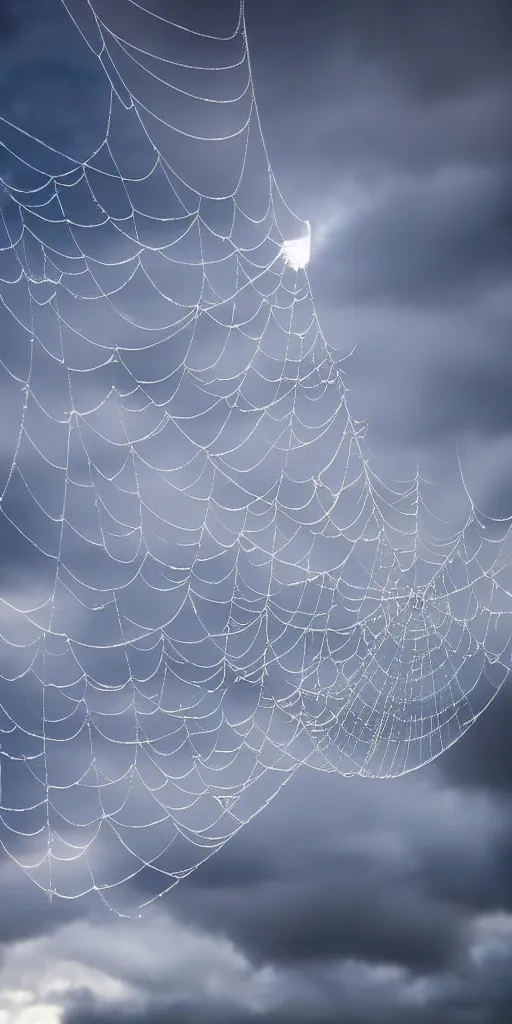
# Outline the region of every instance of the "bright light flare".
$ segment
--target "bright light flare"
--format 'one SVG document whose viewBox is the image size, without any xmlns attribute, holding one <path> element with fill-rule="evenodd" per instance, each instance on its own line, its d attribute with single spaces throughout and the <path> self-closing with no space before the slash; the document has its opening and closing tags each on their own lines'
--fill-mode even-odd
<svg viewBox="0 0 512 1024">
<path fill-rule="evenodd" d="M 311 239 L 309 222 L 305 222 L 307 223 L 308 232 L 306 236 L 291 240 L 284 241 L 281 252 L 287 264 L 294 270 L 304 269 L 309 264 L 311 249 Z"/>
</svg>

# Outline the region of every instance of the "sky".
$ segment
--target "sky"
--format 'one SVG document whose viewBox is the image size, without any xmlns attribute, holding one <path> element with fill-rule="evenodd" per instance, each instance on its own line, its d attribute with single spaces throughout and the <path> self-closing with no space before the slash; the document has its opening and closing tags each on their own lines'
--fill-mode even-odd
<svg viewBox="0 0 512 1024">
<path fill-rule="evenodd" d="M 5 856 L 0 858 L 0 1024 L 332 1024 L 423 1024 L 502 1024 L 512 1010 L 512 692 L 507 679 L 496 698 L 460 741 L 425 768 L 393 780 L 351 778 L 300 768 L 279 794 L 210 860 L 135 920 L 120 918 L 91 899 L 51 901 Z M 261 123 L 275 176 L 289 205 L 312 229 L 311 287 L 325 336 L 341 355 L 356 349 L 345 366 L 352 411 L 369 422 L 369 440 L 386 470 L 418 455 L 436 478 L 441 502 L 453 509 L 453 450 L 459 445 L 472 493 L 491 516 L 511 515 L 509 394 L 511 298 L 511 12 L 507 0 L 448 0 L 438 7 L 418 0 L 246 1 L 247 29 Z M 0 0 L 0 115 L 82 160 L 103 138 L 107 92 L 89 51 L 57 0 Z M 46 593 L 46 562 L 14 536 L 2 519 L 2 593 Z M 227 33 L 236 20 L 236 2 L 174 3 L 154 0 L 148 7 L 204 32 Z M 185 142 L 169 155 L 204 187 L 230 179 L 230 155 L 205 166 L 200 148 Z M 21 397 L 3 375 L 1 473 L 11 457 Z M 42 548 L 56 541 L 17 491 L 10 512 Z M 97 0 L 95 8 L 105 20 L 129 33 L 140 23 L 122 0 Z M 55 512 L 59 491 L 58 478 L 27 461 L 37 499 Z M 2 360 L 21 373 L 23 345 L 10 318 L 0 321 Z M 108 310 L 85 312 L 80 302 L 77 323 L 104 343 L 113 344 Z M 65 385 L 40 364 L 33 379 L 41 402 L 65 403 Z M 71 600 L 58 606 L 61 626 L 87 641 L 91 623 Z M 107 571 L 84 548 L 69 547 L 68 563 L 95 582 Z M 128 170 L 144 157 L 134 144 L 129 122 L 118 122 L 117 146 Z M 30 175 L 0 147 L 0 175 L 12 186 L 30 187 Z M 55 454 L 62 437 L 34 418 L 43 455 Z M 81 0 L 68 4 L 91 44 L 95 29 Z M 119 869 L 114 848 L 100 847 L 102 877 Z M 140 288 L 130 313 L 158 317 Z M 136 900 L 155 889 L 145 874 L 128 886 Z M 82 764 L 83 749 L 68 742 L 65 766 Z M 165 29 L 160 21 L 144 41 L 166 47 Z M 177 532 L 185 530 L 193 506 L 176 506 Z M 3 786 L 28 787 L 28 774 L 9 778 L 3 763 Z M 248 181 L 256 205 L 261 184 L 255 162 Z M 74 214 L 92 217 L 86 196 L 78 193 Z M 77 502 L 73 521 L 85 529 L 88 507 Z M 8 636 L 26 645 L 32 636 L 18 624 Z M 2 648 L 2 676 L 12 672 L 13 657 Z M 100 251 L 111 252 L 112 238 L 98 234 Z M 178 270 L 168 286 L 184 289 Z M 0 141 L 13 145 L 4 122 Z M 98 423 L 107 435 L 116 418 Z M 16 717 L 17 695 L 8 709 Z"/>
</svg>

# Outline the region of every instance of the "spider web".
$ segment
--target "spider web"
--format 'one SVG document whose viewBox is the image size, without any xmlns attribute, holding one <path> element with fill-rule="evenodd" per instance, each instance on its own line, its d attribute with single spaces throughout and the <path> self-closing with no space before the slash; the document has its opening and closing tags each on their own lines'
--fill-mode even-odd
<svg viewBox="0 0 512 1024">
<path fill-rule="evenodd" d="M 3 848 L 46 892 L 70 899 L 95 890 L 110 907 L 123 882 L 136 884 L 140 903 L 150 903 L 217 850 L 271 799 L 299 765 L 346 774 L 397 776 L 434 759 L 467 729 L 502 684 L 510 656 L 510 525 L 481 515 L 467 493 L 464 513 L 449 521 L 434 512 L 433 487 L 421 477 L 384 481 L 376 472 L 365 440 L 366 426 L 350 415 L 343 362 L 322 334 L 307 274 L 310 225 L 294 216 L 279 190 L 263 140 L 246 37 L 243 2 L 234 31 L 222 38 L 173 21 L 133 0 L 115 1 L 61 3 L 103 89 L 105 132 L 86 160 L 1 117 L 0 292 L 3 431 L 0 519 L 6 560 L 0 598 L 0 800 Z"/>
</svg>

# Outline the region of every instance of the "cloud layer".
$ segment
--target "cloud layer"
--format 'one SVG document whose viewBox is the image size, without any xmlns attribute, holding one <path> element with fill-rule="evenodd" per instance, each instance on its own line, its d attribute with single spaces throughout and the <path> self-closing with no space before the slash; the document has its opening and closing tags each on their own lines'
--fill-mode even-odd
<svg viewBox="0 0 512 1024">
<path fill-rule="evenodd" d="M 462 741 L 426 770 L 387 784 L 299 773 L 270 806 L 212 860 L 137 922 L 120 920 L 87 903 L 49 902 L 5 859 L 0 863 L 0 1024 L 288 1024 L 374 1024 L 502 1024 L 512 1009 L 512 785 L 510 685 L 506 687 Z M 358 345 L 347 367 L 353 410 L 370 419 L 370 438 L 388 467 L 411 458 L 419 449 L 449 508 L 454 503 L 452 446 L 459 441 L 473 492 L 492 515 L 510 515 L 510 289 L 512 146 L 508 123 L 511 91 L 510 7 L 506 0 L 447 0 L 440 14 L 419 0 L 371 5 L 352 0 L 306 4 L 247 1 L 247 21 L 260 111 L 273 164 L 287 200 L 314 225 L 311 283 L 328 340 L 343 354 Z M 63 53 L 60 16 L 51 22 L 56 4 L 47 0 L 45 18 L 27 24 L 14 3 L 0 5 L 2 114 L 30 116 L 82 152 L 97 134 L 102 95 L 73 72 Z M 38 580 L 40 567 L 6 541 L 2 567 L 10 586 L 21 579 Z M 194 7 L 194 24 L 224 29 L 237 5 L 226 1 L 217 17 L 208 3 Z M 134 901 L 155 891 L 146 876 L 132 884 Z M 87 95 L 86 117 L 75 132 L 77 96 Z M 176 4 L 176 19 L 186 19 L 188 3 Z M 34 70 L 35 53 L 51 55 Z"/>
</svg>

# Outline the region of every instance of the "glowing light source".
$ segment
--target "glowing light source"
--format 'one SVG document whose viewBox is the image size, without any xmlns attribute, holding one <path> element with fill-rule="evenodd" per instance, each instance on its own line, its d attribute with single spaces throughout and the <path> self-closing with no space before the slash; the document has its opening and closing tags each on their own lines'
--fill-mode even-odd
<svg viewBox="0 0 512 1024">
<path fill-rule="evenodd" d="M 292 269 L 297 270 L 305 268 L 310 261 L 311 244 L 310 225 L 308 220 L 306 223 L 308 231 L 307 235 L 303 237 L 284 241 L 281 252 L 285 260 Z"/>
</svg>

